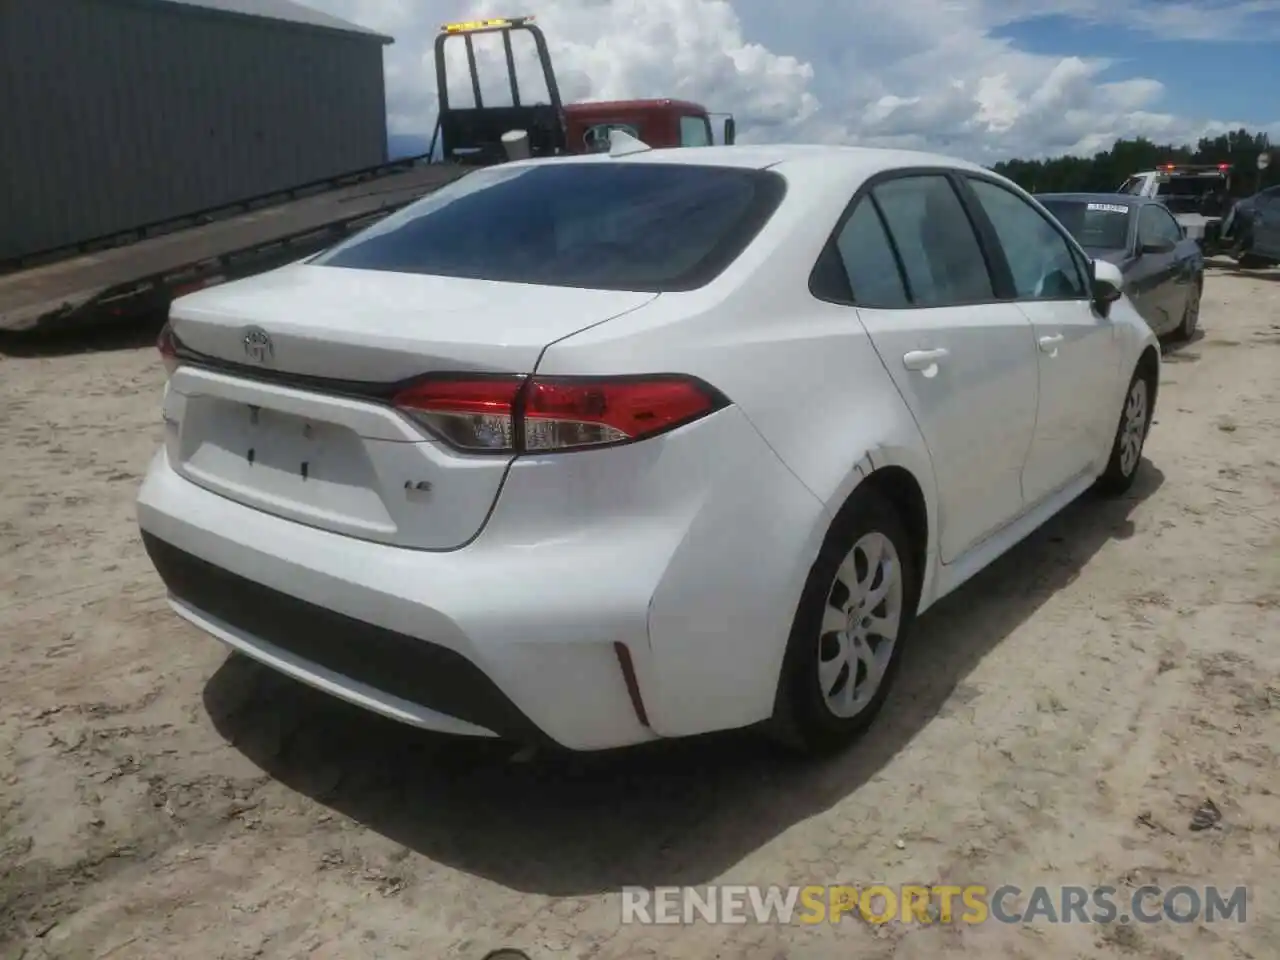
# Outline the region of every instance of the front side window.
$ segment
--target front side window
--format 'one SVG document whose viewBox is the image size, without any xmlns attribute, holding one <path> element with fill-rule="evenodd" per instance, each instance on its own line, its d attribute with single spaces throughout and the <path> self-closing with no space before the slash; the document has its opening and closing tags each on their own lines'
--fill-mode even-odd
<svg viewBox="0 0 1280 960">
<path fill-rule="evenodd" d="M 691 164 L 645 163 L 595 163 L 558 160 L 529 166 L 499 167 L 473 172 L 352 237 L 311 262 L 321 266 L 545 285 L 656 292 L 692 289 L 711 281 L 748 246 L 782 201 L 786 182 L 770 171 Z"/>
<path fill-rule="evenodd" d="M 1173 215 L 1166 208 L 1157 208 L 1159 215 L 1158 220 L 1160 233 L 1167 241 L 1177 245 L 1184 237 L 1182 228 Z"/>
<path fill-rule="evenodd" d="M 911 302 L 916 307 L 936 307 L 988 301 L 994 298 L 992 282 L 974 230 L 949 180 L 943 175 L 911 175 L 890 180 L 875 187 L 871 194 L 883 215 L 885 224 L 900 257 Z"/>
<path fill-rule="evenodd" d="M 970 178 L 969 182 L 979 203 L 995 231 L 1011 272 L 1016 298 L 1024 300 L 1086 299 L 1088 295 L 1086 283 L 1070 244 L 1053 224 L 1030 203 L 1004 187 L 983 179 Z"/>
<path fill-rule="evenodd" d="M 680 116 L 680 146 L 707 146 L 712 144 L 712 135 L 709 120 L 703 116 L 687 116 Z"/>
<path fill-rule="evenodd" d="M 1182 238 L 1181 229 L 1171 214 L 1161 206 L 1149 205 L 1142 208 L 1139 221 L 1139 241 L 1141 245 L 1154 244 L 1176 245 Z"/>
</svg>

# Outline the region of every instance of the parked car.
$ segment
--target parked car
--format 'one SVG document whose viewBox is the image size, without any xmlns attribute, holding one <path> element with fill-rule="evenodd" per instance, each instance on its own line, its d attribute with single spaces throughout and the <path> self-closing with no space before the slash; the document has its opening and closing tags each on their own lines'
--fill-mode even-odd
<svg viewBox="0 0 1280 960">
<path fill-rule="evenodd" d="M 1232 208 L 1223 224 L 1222 244 L 1243 268 L 1280 265 L 1280 186 L 1273 186 L 1240 201 Z"/>
<path fill-rule="evenodd" d="M 236 650 L 334 695 L 421 728 L 590 750 L 758 724 L 813 751 L 838 747 L 862 732 L 883 704 L 914 619 L 1094 485 L 1117 492 L 1133 484 L 1158 393 L 1157 339 L 1122 293 L 1119 269 L 1088 255 L 1042 207 L 1012 183 L 971 163 L 925 154 L 873 149 L 761 146 L 652 151 L 630 139 L 615 155 L 523 161 L 471 173 L 308 261 L 180 298 L 159 343 L 169 374 L 162 404 L 166 434 L 137 498 L 142 538 L 178 614 Z"/>
<path fill-rule="evenodd" d="M 1158 336 L 1190 340 L 1198 326 L 1206 263 L 1200 244 L 1190 238 L 1161 201 L 1133 196 L 1079 193 L 1075 194 L 1043 194 L 1036 197 L 1072 234 L 1090 256 L 1113 263 L 1121 270 L 1126 296 Z"/>
</svg>

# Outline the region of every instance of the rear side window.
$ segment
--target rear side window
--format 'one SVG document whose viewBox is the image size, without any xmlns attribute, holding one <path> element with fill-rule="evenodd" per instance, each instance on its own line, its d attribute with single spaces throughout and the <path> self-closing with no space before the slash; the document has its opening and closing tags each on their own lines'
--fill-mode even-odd
<svg viewBox="0 0 1280 960">
<path fill-rule="evenodd" d="M 901 259 L 912 303 L 918 307 L 935 307 L 994 300 L 993 288 L 988 269 L 972 225 L 948 179 L 938 175 L 919 175 L 890 180 L 875 187 L 871 192 L 884 216 L 885 223 Z"/>
<path fill-rule="evenodd" d="M 847 278 L 852 300 L 860 306 L 871 308 L 903 308 L 909 306 L 909 298 L 884 226 L 870 198 L 865 196 L 858 203 L 836 239 L 836 252 Z"/>
<path fill-rule="evenodd" d="M 551 161 L 526 167 L 497 167 L 472 173 L 352 237 L 311 262 L 323 266 L 546 285 L 657 292 L 693 289 L 715 279 L 751 242 L 780 204 L 786 188 L 782 178 L 769 171 L 673 163 Z"/>
</svg>

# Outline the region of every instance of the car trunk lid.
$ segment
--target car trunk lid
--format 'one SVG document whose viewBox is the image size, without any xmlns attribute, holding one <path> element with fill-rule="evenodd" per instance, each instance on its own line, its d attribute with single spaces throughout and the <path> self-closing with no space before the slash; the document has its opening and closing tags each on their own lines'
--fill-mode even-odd
<svg viewBox="0 0 1280 960">
<path fill-rule="evenodd" d="M 174 332 L 185 346 L 201 355 L 263 371 L 354 381 L 392 383 L 439 369 L 529 373 L 547 344 L 648 303 L 656 294 L 509 283 L 300 264 L 230 284 L 209 288 L 176 301 L 170 313 Z M 245 340 L 254 327 L 269 338 L 269 354 L 258 359 L 254 345 Z"/>
<path fill-rule="evenodd" d="M 165 399 L 166 445 L 172 468 L 193 482 L 253 508 L 335 532 L 406 547 L 449 550 L 465 544 L 483 527 L 512 457 L 504 454 L 461 454 L 396 410 L 392 402 L 397 383 L 432 373 L 530 374 L 547 344 L 647 304 L 656 294 L 510 284 L 301 265 L 201 292 L 175 302 L 170 319 L 185 360 L 172 375 Z"/>
</svg>

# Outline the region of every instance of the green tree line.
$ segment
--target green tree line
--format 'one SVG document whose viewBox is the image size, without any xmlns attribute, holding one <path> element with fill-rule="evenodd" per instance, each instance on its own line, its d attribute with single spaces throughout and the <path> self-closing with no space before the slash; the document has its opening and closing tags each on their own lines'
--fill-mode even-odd
<svg viewBox="0 0 1280 960">
<path fill-rule="evenodd" d="M 1132 174 L 1153 169 L 1164 163 L 1212 164 L 1229 163 L 1234 166 L 1231 193 L 1238 196 L 1248 196 L 1261 187 L 1280 182 L 1280 173 L 1275 165 L 1280 159 L 1266 134 L 1241 129 L 1211 138 L 1201 138 L 1196 145 L 1159 144 L 1144 138 L 1117 140 L 1111 148 L 1092 157 L 1068 156 L 1036 160 L 1013 159 L 995 164 L 993 169 L 1031 192 L 1113 192 Z M 1256 165 L 1257 155 L 1264 150 L 1273 153 L 1272 165 L 1259 176 Z"/>
</svg>

